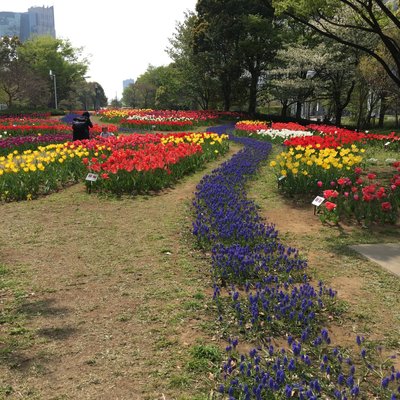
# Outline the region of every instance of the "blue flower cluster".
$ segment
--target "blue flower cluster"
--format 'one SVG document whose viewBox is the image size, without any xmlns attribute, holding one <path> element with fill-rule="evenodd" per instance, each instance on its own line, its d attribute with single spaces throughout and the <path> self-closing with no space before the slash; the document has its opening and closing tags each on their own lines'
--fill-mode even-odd
<svg viewBox="0 0 400 400">
<path fill-rule="evenodd" d="M 299 255 L 296 249 L 284 246 L 279 240 L 277 231 L 274 226 L 264 224 L 259 215 L 255 204 L 246 197 L 246 183 L 257 171 L 259 164 L 265 161 L 271 150 L 271 144 L 248 138 L 231 138 L 245 146 L 229 160 L 201 180 L 197 188 L 193 205 L 196 213 L 192 231 L 201 247 L 211 249 L 214 296 L 220 315 L 220 320 L 231 324 L 228 328 L 239 334 L 256 333 L 261 342 L 270 344 L 253 349 L 248 355 L 239 355 L 236 349 L 239 340 L 231 339 L 227 349 L 229 356 L 223 367 L 222 376 L 223 382 L 218 389 L 221 396 L 230 400 L 241 399 L 281 399 L 285 398 L 312 399 L 328 398 L 342 400 L 358 397 L 368 399 L 396 399 L 400 398 L 393 390 L 399 391 L 400 373 L 390 369 L 385 375 L 368 361 L 365 348 L 360 349 L 359 360 L 364 367 L 357 377 L 354 363 L 344 350 L 332 348 L 328 330 L 319 328 L 326 319 L 326 307 L 332 307 L 335 292 L 320 282 L 317 288 L 313 287 L 306 272 L 307 263 Z M 360 386 L 367 381 L 366 376 L 380 376 L 380 382 L 374 387 L 366 385 L 363 394 Z M 287 338 L 287 346 L 275 351 L 270 338 Z M 232 126 L 208 128 L 213 132 L 224 133 Z M 357 343 L 361 346 L 363 341 L 357 336 Z"/>
</svg>

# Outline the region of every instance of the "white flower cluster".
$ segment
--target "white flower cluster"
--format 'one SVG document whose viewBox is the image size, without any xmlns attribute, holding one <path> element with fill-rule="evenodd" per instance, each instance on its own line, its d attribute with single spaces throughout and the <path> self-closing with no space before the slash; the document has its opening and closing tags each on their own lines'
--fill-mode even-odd
<svg viewBox="0 0 400 400">
<path fill-rule="evenodd" d="M 139 115 L 133 115 L 128 117 L 127 116 L 127 120 L 134 120 L 145 121 L 154 122 L 161 121 L 159 122 L 166 121 L 181 121 L 185 122 L 188 121 L 192 121 L 192 119 L 191 118 L 183 117 L 157 117 L 153 115 L 147 115 L 143 116 Z"/>
<path fill-rule="evenodd" d="M 257 130 L 257 134 L 263 136 L 268 136 L 272 138 L 270 139 L 276 139 L 280 138 L 285 140 L 293 137 L 304 136 L 312 136 L 313 134 L 312 132 L 304 131 L 298 131 L 285 129 L 279 130 L 273 129 L 269 129 L 265 130 L 264 129 L 260 130 Z"/>
</svg>

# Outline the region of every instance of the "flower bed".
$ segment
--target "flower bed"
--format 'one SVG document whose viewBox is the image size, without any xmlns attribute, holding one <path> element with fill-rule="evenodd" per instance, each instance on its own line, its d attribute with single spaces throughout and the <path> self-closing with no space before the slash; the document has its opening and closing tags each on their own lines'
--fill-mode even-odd
<svg viewBox="0 0 400 400">
<path fill-rule="evenodd" d="M 274 125 L 283 129 L 280 136 L 270 129 L 269 131 L 260 130 L 253 136 L 257 138 L 265 138 L 272 143 L 279 137 L 278 143 L 287 134 L 292 136 L 283 141 L 286 150 L 281 153 L 269 164 L 275 171 L 279 188 L 284 195 L 302 197 L 303 200 L 311 201 L 313 196 L 322 195 L 324 190 L 335 189 L 340 195 L 336 202 L 330 197 L 324 196 L 327 201 L 317 209 L 322 221 L 337 223 L 342 219 L 355 220 L 364 224 L 377 223 L 396 223 L 399 215 L 398 171 L 390 170 L 390 163 L 396 168 L 396 159 L 389 158 L 385 161 L 387 166 L 376 173 L 378 181 L 373 184 L 369 184 L 356 175 L 361 166 L 366 170 L 366 176 L 370 172 L 373 159 L 364 157 L 372 149 L 377 149 L 381 148 L 383 153 L 388 150 L 395 155 L 400 137 L 393 133 L 389 135 L 374 135 L 328 126 L 310 125 L 306 127 L 312 131 L 304 131 L 304 126 L 294 135 L 295 131 L 287 131 L 288 124 Z M 384 179 L 380 182 L 378 177 L 390 175 L 390 179 Z"/>
<path fill-rule="evenodd" d="M 334 148 L 324 147 L 321 149 L 316 149 L 310 146 L 304 147 L 299 145 L 295 147 L 291 147 L 285 152 L 281 152 L 270 164 L 275 170 L 283 191 L 287 194 L 291 195 L 298 194 L 315 194 L 319 192 L 320 188 L 329 186 L 332 181 L 337 179 L 344 174 L 349 174 L 352 178 L 354 175 L 354 167 L 359 166 L 363 160 L 362 155 L 365 150 L 357 148 L 354 144 L 347 148 Z M 317 182 L 323 182 L 322 186 Z"/>
<path fill-rule="evenodd" d="M 59 121 L 53 120 L 23 119 L 3 119 L 0 128 L 0 155 L 6 155 L 12 151 L 16 150 L 21 153 L 26 150 L 34 150 L 40 145 L 45 145 L 53 143 L 64 143 L 72 140 L 72 130 L 71 125 Z M 101 133 L 101 125 L 95 124 L 90 130 L 91 139 Z M 115 125 L 108 125 L 109 132 L 117 132 L 117 126 Z"/>
<path fill-rule="evenodd" d="M 212 111 L 182 111 L 141 109 L 127 109 L 123 110 L 102 110 L 99 114 L 103 122 L 119 123 L 123 127 L 152 130 L 184 130 L 198 126 L 206 125 L 218 118 L 235 117 L 240 115 L 236 113 L 232 113 Z"/>
<path fill-rule="evenodd" d="M 208 161 L 227 151 L 228 147 L 227 136 L 205 133 L 203 134 L 182 134 L 166 136 L 159 134 L 129 135 L 118 137 L 102 138 L 98 136 L 94 139 L 41 146 L 34 150 L 27 150 L 21 153 L 15 150 L 6 156 L 0 156 L 0 200 L 9 201 L 30 199 L 59 189 L 64 185 L 80 181 L 90 172 L 98 174 L 98 178 L 95 182 L 85 181 L 90 190 L 116 194 L 145 192 L 151 190 L 158 190 L 175 182 L 185 174 L 195 170 Z"/>
<path fill-rule="evenodd" d="M 207 133 L 189 134 L 182 133 L 169 135 L 131 135 L 124 138 L 111 138 L 104 141 L 104 146 L 98 146 L 95 150 L 96 157 L 84 159 L 85 164 L 90 172 L 98 173 L 100 178 L 92 183 L 87 183 L 89 189 L 96 191 L 113 193 L 117 195 L 138 193 L 161 189 L 179 180 L 183 175 L 196 170 L 206 162 L 226 152 L 228 148 L 227 136 Z"/>
</svg>

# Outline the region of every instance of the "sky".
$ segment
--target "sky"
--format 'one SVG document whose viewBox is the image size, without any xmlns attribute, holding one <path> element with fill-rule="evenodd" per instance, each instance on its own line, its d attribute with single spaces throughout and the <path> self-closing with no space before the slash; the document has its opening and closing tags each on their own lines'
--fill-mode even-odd
<svg viewBox="0 0 400 400">
<path fill-rule="evenodd" d="M 172 37 L 176 30 L 177 23 L 184 21 L 185 12 L 195 10 L 196 0 L 112 0 L 108 1 L 80 0 L 11 0 L 1 1 L 0 11 L 27 12 L 29 7 L 38 6 L 54 6 L 56 37 L 62 39 L 68 39 L 75 48 L 83 47 L 83 54 L 89 60 L 88 81 L 96 81 L 102 86 L 109 100 L 116 97 L 121 98 L 123 88 L 122 81 L 130 78 L 136 80 L 138 76 L 144 73 L 150 64 L 154 66 L 168 65 L 171 61 L 165 50 L 169 45 L 168 39 Z"/>
</svg>

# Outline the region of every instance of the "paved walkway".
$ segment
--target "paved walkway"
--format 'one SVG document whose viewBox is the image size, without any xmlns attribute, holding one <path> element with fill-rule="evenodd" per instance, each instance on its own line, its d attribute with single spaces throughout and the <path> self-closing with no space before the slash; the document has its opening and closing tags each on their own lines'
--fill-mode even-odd
<svg viewBox="0 0 400 400">
<path fill-rule="evenodd" d="M 372 261 L 377 263 L 385 269 L 399 276 L 400 276 L 400 243 L 393 243 L 389 244 L 370 244 L 354 245 L 350 247 Z"/>
</svg>

